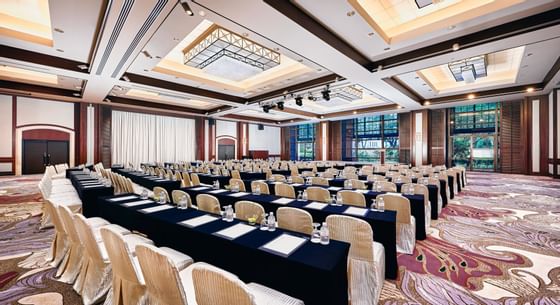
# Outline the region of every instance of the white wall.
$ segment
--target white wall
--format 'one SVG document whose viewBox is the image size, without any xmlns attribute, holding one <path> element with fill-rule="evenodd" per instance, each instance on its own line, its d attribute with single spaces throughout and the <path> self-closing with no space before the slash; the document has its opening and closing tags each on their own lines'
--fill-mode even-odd
<svg viewBox="0 0 560 305">
<path fill-rule="evenodd" d="M 264 126 L 264 130 L 258 130 L 258 125 L 253 124 L 249 124 L 249 150 L 268 150 L 270 155 L 280 155 L 281 151 L 281 132 L 279 127 L 274 127 Z"/>
<path fill-rule="evenodd" d="M 235 138 L 237 138 L 237 124 L 236 122 L 228 121 L 217 120 L 215 121 L 216 127 L 216 138 L 220 137 L 221 136 L 229 136 Z"/>
<path fill-rule="evenodd" d="M 61 126 L 72 129 L 74 129 L 74 103 L 58 102 L 53 101 L 22 97 L 17 97 L 17 126 L 33 124 L 49 124 Z"/>
<path fill-rule="evenodd" d="M 0 157 L 12 157 L 12 96 L 0 95 Z"/>
</svg>

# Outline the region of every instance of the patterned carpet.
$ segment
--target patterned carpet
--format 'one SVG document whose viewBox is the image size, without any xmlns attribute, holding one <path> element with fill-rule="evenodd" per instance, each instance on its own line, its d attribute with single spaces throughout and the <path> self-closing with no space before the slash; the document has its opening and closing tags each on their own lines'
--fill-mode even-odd
<svg viewBox="0 0 560 305">
<path fill-rule="evenodd" d="M 544 177 L 482 173 L 469 173 L 467 188 L 456 197 L 444 210 L 438 221 L 433 221 L 429 236 L 425 241 L 417 242 L 414 255 L 399 255 L 400 272 L 398 281 L 385 281 L 380 304 L 394 305 L 399 304 L 540 304 L 560 304 L 560 181 Z M 68 285 L 57 282 L 54 276 L 54 269 L 44 263 L 44 256 L 52 237 L 52 230 L 39 230 L 38 226 L 41 209 L 40 196 L 36 187 L 38 176 L 0 178 L 0 304 L 30 304 L 53 305 L 80 304 L 80 298 Z"/>
</svg>

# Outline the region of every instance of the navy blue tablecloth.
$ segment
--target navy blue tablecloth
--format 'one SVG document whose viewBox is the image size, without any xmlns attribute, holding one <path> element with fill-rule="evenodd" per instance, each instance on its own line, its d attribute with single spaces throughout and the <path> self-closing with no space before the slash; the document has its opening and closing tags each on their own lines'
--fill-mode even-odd
<svg viewBox="0 0 560 305">
<path fill-rule="evenodd" d="M 170 196 L 172 191 L 181 188 L 181 181 L 177 180 L 173 180 L 157 181 L 158 177 L 149 175 L 134 171 L 130 170 L 122 169 L 116 169 L 115 172 L 123 176 L 131 179 L 131 181 L 146 188 L 150 190 L 157 186 L 166 189 Z"/>
<path fill-rule="evenodd" d="M 91 183 L 97 181 L 97 179 L 93 178 L 88 174 L 83 173 L 83 171 L 67 171 L 66 173 L 72 184 L 76 190 L 80 199 L 82 202 L 82 214 L 87 217 L 94 217 L 99 216 L 99 212 L 97 204 L 98 197 L 109 196 L 114 194 L 114 189 L 111 185 L 109 187 L 101 185 L 93 187 L 86 187 L 85 183 L 91 185 Z"/>
<path fill-rule="evenodd" d="M 111 222 L 145 234 L 159 246 L 168 246 L 189 255 L 197 262 L 206 262 L 236 274 L 244 283 L 256 282 L 303 300 L 306 305 L 347 305 L 347 258 L 350 244 L 332 240 L 328 246 L 307 242 L 287 257 L 280 256 L 258 248 L 282 234 L 302 235 L 278 229 L 274 232 L 260 231 L 258 228 L 233 240 L 231 240 L 212 234 L 240 222 L 236 220 L 230 223 L 218 220 L 193 228 L 178 224 L 181 221 L 208 214 L 194 209 L 180 210 L 175 208 L 147 214 L 138 211 L 145 208 L 157 206 L 154 202 L 134 207 L 124 207 L 122 203 L 140 200 L 136 199 L 118 202 L 109 202 L 109 198 L 101 198 L 98 203 L 101 211 L 101 216 Z"/>
<path fill-rule="evenodd" d="M 221 206 L 234 205 L 236 201 L 247 200 L 261 204 L 267 213 L 272 212 L 276 213 L 277 208 L 286 206 L 301 208 L 309 212 L 312 216 L 314 222 L 324 222 L 327 216 L 335 214 L 342 214 L 349 206 L 328 206 L 322 210 L 318 210 L 304 207 L 308 202 L 294 200 L 290 203 L 286 204 L 277 204 L 272 201 L 283 197 L 271 195 L 258 195 L 250 194 L 240 197 L 235 197 L 229 196 L 233 193 L 226 191 L 218 193 L 209 193 L 214 191 L 208 188 L 202 190 L 196 187 L 182 188 L 182 190 L 188 193 L 196 205 L 196 196 L 200 194 L 209 194 L 215 196 L 219 201 Z M 384 245 L 386 256 L 386 278 L 393 279 L 397 278 L 398 267 L 396 257 L 396 212 L 387 210 L 384 212 L 369 211 L 364 217 L 353 216 L 367 221 L 373 229 L 374 233 L 374 240 Z"/>
<path fill-rule="evenodd" d="M 286 176 L 290 176 L 291 175 L 291 171 L 289 170 L 271 170 L 272 174 L 278 174 Z"/>
</svg>

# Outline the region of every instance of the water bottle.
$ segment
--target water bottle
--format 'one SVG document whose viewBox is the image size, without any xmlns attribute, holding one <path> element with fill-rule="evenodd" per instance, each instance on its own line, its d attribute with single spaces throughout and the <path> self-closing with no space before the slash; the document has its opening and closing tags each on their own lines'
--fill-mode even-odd
<svg viewBox="0 0 560 305">
<path fill-rule="evenodd" d="M 287 181 L 288 184 L 292 184 L 293 182 L 292 177 L 290 176 L 288 176 Z"/>
<path fill-rule="evenodd" d="M 384 211 L 384 198 L 382 197 L 377 200 L 377 209 L 382 212 Z"/>
<path fill-rule="evenodd" d="M 303 201 L 307 201 L 308 199 L 308 195 L 306 190 L 304 190 L 302 195 L 302 199 Z"/>
<path fill-rule="evenodd" d="M 326 222 L 323 222 L 322 225 L 320 232 L 320 243 L 323 245 L 328 245 L 330 241 L 329 232 L 329 230 Z"/>
<path fill-rule="evenodd" d="M 336 205 L 337 203 L 337 197 L 336 195 L 332 195 L 331 205 L 332 203 L 332 205 Z"/>
<path fill-rule="evenodd" d="M 234 218 L 234 211 L 232 206 L 230 205 L 229 205 L 226 210 L 226 221 L 228 222 L 232 222 Z"/>
<path fill-rule="evenodd" d="M 255 188 L 255 195 L 259 195 L 261 194 L 261 190 L 260 185 L 257 185 Z"/>
<path fill-rule="evenodd" d="M 341 205 L 343 204 L 342 195 L 339 193 L 337 193 L 337 196 L 336 201 L 337 205 Z"/>
<path fill-rule="evenodd" d="M 274 215 L 273 212 L 270 212 L 269 216 L 267 221 L 268 231 L 275 231 L 276 229 L 276 220 Z"/>
<path fill-rule="evenodd" d="M 148 198 L 148 191 L 145 189 L 144 188 L 141 194 L 141 199 L 145 200 L 146 199 Z"/>
</svg>

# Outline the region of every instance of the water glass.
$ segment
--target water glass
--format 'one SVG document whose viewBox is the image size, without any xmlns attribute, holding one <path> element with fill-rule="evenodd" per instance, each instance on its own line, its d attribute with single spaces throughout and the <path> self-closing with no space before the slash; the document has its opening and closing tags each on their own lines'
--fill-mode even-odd
<svg viewBox="0 0 560 305">
<path fill-rule="evenodd" d="M 377 210 L 377 206 L 376 199 L 372 199 L 371 202 L 372 202 L 370 208 L 372 210 Z"/>
<path fill-rule="evenodd" d="M 336 205 L 337 203 L 337 197 L 336 195 L 332 195 L 331 205 L 332 203 L 332 205 Z"/>
<path fill-rule="evenodd" d="M 148 191 L 145 189 L 144 189 L 141 194 L 141 199 L 145 200 L 148 199 Z"/>
<path fill-rule="evenodd" d="M 377 202 L 377 209 L 382 212 L 384 211 L 384 200 L 383 198 L 379 198 L 379 200 Z"/>
<path fill-rule="evenodd" d="M 321 239 L 320 232 L 318 228 L 320 224 L 318 223 L 313 223 L 313 229 L 311 237 L 311 242 L 314 243 L 320 243 Z"/>
<path fill-rule="evenodd" d="M 262 219 L 260 225 L 260 230 L 262 231 L 266 231 L 268 230 L 268 226 L 266 218 L 266 216 L 267 215 L 263 214 Z"/>
<path fill-rule="evenodd" d="M 297 201 L 298 199 L 298 201 L 302 201 L 303 199 L 302 195 L 302 191 L 298 191 Z"/>
</svg>

